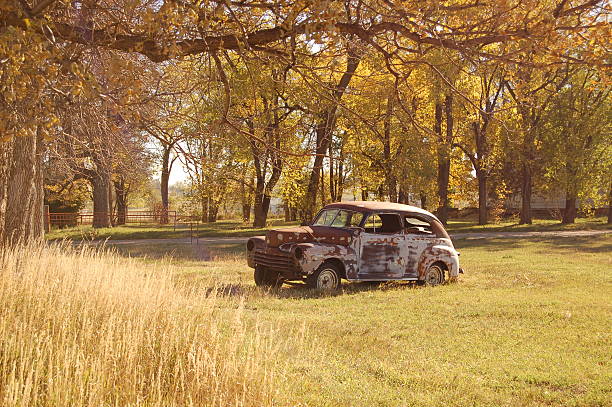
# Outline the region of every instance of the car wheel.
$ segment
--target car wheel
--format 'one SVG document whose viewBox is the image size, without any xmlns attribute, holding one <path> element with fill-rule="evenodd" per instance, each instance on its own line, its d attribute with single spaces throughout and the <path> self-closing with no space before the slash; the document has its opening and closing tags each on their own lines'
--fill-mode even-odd
<svg viewBox="0 0 612 407">
<path fill-rule="evenodd" d="M 424 277 L 423 284 L 427 286 L 434 286 L 442 284 L 445 282 L 445 270 L 438 264 L 432 264 L 427 270 Z"/>
<path fill-rule="evenodd" d="M 261 287 L 272 288 L 276 288 L 282 286 L 282 279 L 278 272 L 272 271 L 264 267 L 260 266 L 256 266 L 254 273 L 254 278 L 256 286 Z"/>
<path fill-rule="evenodd" d="M 333 291 L 339 289 L 341 282 L 341 273 L 337 265 L 329 262 L 325 262 L 310 276 L 308 278 L 308 285 L 312 288 L 327 291 Z"/>
</svg>

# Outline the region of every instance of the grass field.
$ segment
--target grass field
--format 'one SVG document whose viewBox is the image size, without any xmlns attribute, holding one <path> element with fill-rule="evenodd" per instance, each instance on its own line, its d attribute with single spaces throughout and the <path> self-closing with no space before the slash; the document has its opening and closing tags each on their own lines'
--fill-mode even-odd
<svg viewBox="0 0 612 407">
<path fill-rule="evenodd" d="M 609 406 L 611 402 L 612 235 L 598 237 L 478 240 L 457 240 L 465 273 L 457 284 L 420 289 L 407 284 L 370 285 L 345 283 L 337 295 L 324 295 L 298 287 L 285 287 L 273 293 L 255 289 L 250 272 L 242 258 L 242 244 L 210 246 L 213 261 L 198 261 L 198 250 L 188 245 L 145 245 L 121 247 L 117 254 L 61 254 L 53 248 L 2 256 L 0 290 L 0 395 L 3 405 L 59 405 L 56 400 L 76 400 L 77 404 L 176 405 L 429 406 Z M 128 256 L 148 256 L 148 260 L 124 258 Z"/>
<path fill-rule="evenodd" d="M 45 237 L 49 240 L 58 240 L 65 239 L 78 240 L 105 239 L 116 240 L 168 238 L 181 238 L 190 237 L 191 233 L 189 226 L 183 224 L 176 227 L 172 225 L 167 226 L 153 225 L 147 226 L 131 225 L 108 228 L 95 229 L 89 226 L 76 227 L 63 229 L 54 229 Z M 451 220 L 447 228 L 450 233 L 517 231 L 545 231 L 568 230 L 599 230 L 612 229 L 612 225 L 608 225 L 604 217 L 597 218 L 578 218 L 574 224 L 564 225 L 555 220 L 548 220 L 536 219 L 532 225 L 519 225 L 514 221 L 504 221 L 483 226 L 478 225 L 476 221 L 467 219 L 459 220 Z M 278 219 L 271 219 L 266 228 L 254 228 L 249 224 L 233 220 L 223 220 L 215 223 L 199 224 L 192 234 L 201 237 L 225 237 L 252 236 L 264 233 L 269 228 L 292 226 L 298 225 L 300 222 L 288 222 Z"/>
</svg>

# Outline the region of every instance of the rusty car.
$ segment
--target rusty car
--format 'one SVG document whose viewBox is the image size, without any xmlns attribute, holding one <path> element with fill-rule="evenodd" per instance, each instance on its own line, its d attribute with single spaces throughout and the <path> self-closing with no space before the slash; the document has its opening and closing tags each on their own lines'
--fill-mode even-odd
<svg viewBox="0 0 612 407">
<path fill-rule="evenodd" d="M 397 203 L 366 201 L 335 202 L 325 206 L 310 223 L 294 227 L 268 230 L 265 236 L 251 237 L 247 243 L 247 263 L 254 271 L 254 279 L 257 286 L 266 287 L 278 287 L 284 283 L 304 282 L 310 287 L 323 290 L 334 290 L 340 288 L 341 280 L 379 282 L 396 280 L 411 281 L 424 285 L 434 286 L 455 280 L 463 271 L 459 265 L 459 255 L 443 225 L 435 215 L 421 208 Z"/>
</svg>

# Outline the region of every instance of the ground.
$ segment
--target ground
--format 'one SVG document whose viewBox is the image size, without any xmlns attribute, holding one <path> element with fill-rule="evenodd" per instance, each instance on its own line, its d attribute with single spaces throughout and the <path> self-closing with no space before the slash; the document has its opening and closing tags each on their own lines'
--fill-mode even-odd
<svg viewBox="0 0 612 407">
<path fill-rule="evenodd" d="M 407 284 L 370 285 L 345 283 L 336 295 L 324 295 L 299 287 L 285 287 L 272 293 L 254 288 L 251 271 L 242 258 L 243 244 L 239 242 L 193 243 L 152 243 L 115 246 L 121 255 L 142 257 L 146 263 L 165 258 L 177 266 L 176 281 L 206 290 L 215 285 L 222 295 L 221 307 L 243 307 L 246 319 L 267 324 L 281 341 L 269 356 L 278 361 L 275 402 L 279 405 L 333 406 L 338 405 L 373 406 L 505 405 L 510 406 L 555 405 L 580 406 L 603 406 L 612 403 L 611 335 L 612 237 L 609 233 L 592 236 L 549 236 L 490 239 L 457 239 L 456 243 L 466 272 L 456 284 L 432 288 L 422 288 Z"/>
</svg>

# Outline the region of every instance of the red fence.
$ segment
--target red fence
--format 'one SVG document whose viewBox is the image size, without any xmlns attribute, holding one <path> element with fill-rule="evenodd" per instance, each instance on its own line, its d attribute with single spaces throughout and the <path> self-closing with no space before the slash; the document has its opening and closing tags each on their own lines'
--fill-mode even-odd
<svg viewBox="0 0 612 407">
<path fill-rule="evenodd" d="M 129 211 L 124 214 L 102 212 L 74 213 L 70 213 L 52 212 L 48 214 L 48 221 L 49 225 L 57 227 L 88 225 L 93 224 L 94 218 L 103 222 L 107 222 L 112 225 L 127 224 L 167 224 L 176 225 L 178 217 L 176 211 L 169 211 L 165 214 L 160 211 Z"/>
</svg>

